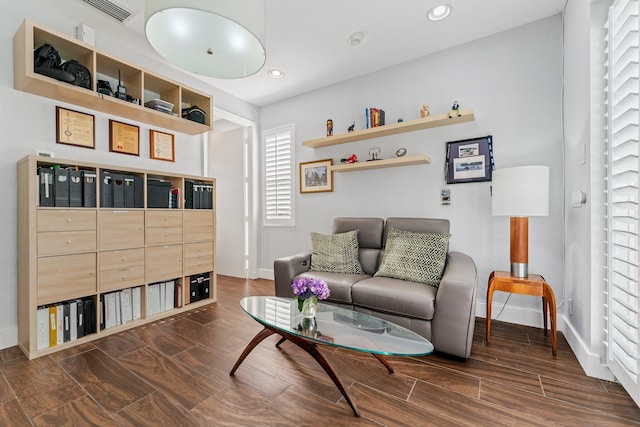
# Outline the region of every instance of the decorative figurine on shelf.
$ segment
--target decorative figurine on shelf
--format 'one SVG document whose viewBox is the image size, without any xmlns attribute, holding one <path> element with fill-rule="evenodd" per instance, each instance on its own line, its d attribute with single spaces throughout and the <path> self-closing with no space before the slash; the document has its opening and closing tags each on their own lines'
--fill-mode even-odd
<svg viewBox="0 0 640 427">
<path fill-rule="evenodd" d="M 395 153 L 397 157 L 401 157 L 405 155 L 406 155 L 407 151 L 406 148 L 399 148 Z"/>
<path fill-rule="evenodd" d="M 349 156 L 349 157 L 341 159 L 341 163 L 345 163 L 350 164 L 358 162 L 358 159 L 355 153 Z"/>
<path fill-rule="evenodd" d="M 426 104 L 423 104 L 421 109 L 420 112 L 420 117 L 422 118 L 426 118 L 430 116 L 430 110 L 429 105 L 425 103 Z"/>
<path fill-rule="evenodd" d="M 349 133 L 354 131 L 355 125 L 355 120 L 348 128 L 347 132 Z"/>
<path fill-rule="evenodd" d="M 398 123 L 402 123 L 403 122 L 403 118 L 398 118 L 397 121 Z"/>
<path fill-rule="evenodd" d="M 373 148 L 369 149 L 369 157 L 368 161 L 371 161 L 382 160 L 380 156 L 381 150 L 380 146 L 375 148 Z"/>
<path fill-rule="evenodd" d="M 458 101 L 454 101 L 450 111 L 449 114 L 449 118 L 458 117 L 461 115 L 459 110 L 459 106 Z"/>
<path fill-rule="evenodd" d="M 326 135 L 328 136 L 332 136 L 333 134 L 333 120 L 331 119 L 327 119 L 327 124 Z"/>
</svg>

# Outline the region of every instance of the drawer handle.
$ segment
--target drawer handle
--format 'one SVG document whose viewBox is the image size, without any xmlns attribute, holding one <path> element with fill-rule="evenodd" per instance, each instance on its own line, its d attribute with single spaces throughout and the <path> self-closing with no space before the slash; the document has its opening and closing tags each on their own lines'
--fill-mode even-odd
<svg viewBox="0 0 640 427">
<path fill-rule="evenodd" d="M 121 279 L 122 280 L 126 280 L 126 276 L 122 276 Z"/>
<path fill-rule="evenodd" d="M 71 244 L 73 242 L 71 240 L 67 240 L 66 242 L 67 244 Z"/>
<path fill-rule="evenodd" d="M 121 259 L 122 261 L 126 261 L 126 257 L 122 257 Z"/>
<path fill-rule="evenodd" d="M 69 224 L 71 222 L 71 218 L 67 218 L 66 222 L 67 221 Z"/>
</svg>

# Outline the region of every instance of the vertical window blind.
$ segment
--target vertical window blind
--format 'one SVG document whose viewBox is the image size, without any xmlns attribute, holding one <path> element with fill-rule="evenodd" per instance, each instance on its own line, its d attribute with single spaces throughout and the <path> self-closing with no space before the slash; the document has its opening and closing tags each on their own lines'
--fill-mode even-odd
<svg viewBox="0 0 640 427">
<path fill-rule="evenodd" d="M 294 125 L 264 131 L 265 152 L 264 177 L 264 224 L 268 226 L 294 226 L 294 209 L 293 202 L 294 186 L 293 155 Z"/>
<path fill-rule="evenodd" d="M 606 31 L 607 142 L 607 279 L 606 334 L 607 362 L 613 373 L 636 402 L 640 405 L 640 349 L 639 266 L 638 254 L 640 233 L 638 215 L 639 189 L 639 157 L 640 65 L 638 0 L 616 0 L 610 8 Z"/>
</svg>

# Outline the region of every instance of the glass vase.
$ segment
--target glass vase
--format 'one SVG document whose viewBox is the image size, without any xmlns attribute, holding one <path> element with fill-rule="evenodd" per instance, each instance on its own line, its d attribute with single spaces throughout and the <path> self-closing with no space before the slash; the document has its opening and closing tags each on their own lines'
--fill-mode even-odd
<svg viewBox="0 0 640 427">
<path fill-rule="evenodd" d="M 316 314 L 317 310 L 317 305 L 318 301 L 316 297 L 311 297 L 304 300 L 302 307 L 301 314 L 302 314 L 304 318 L 314 318 Z"/>
</svg>

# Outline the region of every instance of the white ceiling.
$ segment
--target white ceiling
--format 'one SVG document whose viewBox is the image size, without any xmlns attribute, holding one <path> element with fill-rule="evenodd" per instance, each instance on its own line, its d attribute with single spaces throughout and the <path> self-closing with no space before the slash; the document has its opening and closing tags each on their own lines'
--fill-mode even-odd
<svg viewBox="0 0 640 427">
<path fill-rule="evenodd" d="M 425 17 L 430 8 L 443 2 L 436 0 L 332 0 L 314 1 L 292 0 L 267 0 L 266 5 L 266 62 L 262 70 L 252 76 L 240 79 L 229 80 L 200 77 L 213 86 L 258 106 L 264 106 L 306 92 L 381 69 L 550 16 L 560 13 L 567 0 L 442 0 L 454 7 L 451 16 L 442 22 L 430 22 Z M 139 33 L 150 50 L 150 46 L 144 39 L 144 0 L 117 0 L 136 10 L 135 16 L 123 24 Z M 364 36 L 361 44 L 353 47 L 347 43 L 348 35 L 360 31 Z M 274 68 L 280 69 L 286 74 L 283 79 L 275 80 L 268 77 L 267 71 Z"/>
</svg>

